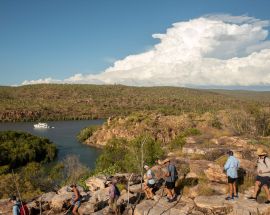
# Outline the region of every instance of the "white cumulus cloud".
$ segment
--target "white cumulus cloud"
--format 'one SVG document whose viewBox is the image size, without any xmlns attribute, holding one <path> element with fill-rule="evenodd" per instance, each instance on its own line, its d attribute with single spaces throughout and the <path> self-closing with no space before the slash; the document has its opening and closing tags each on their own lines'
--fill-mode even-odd
<svg viewBox="0 0 270 215">
<path fill-rule="evenodd" d="M 77 74 L 69 78 L 62 80 L 55 80 L 50 78 L 33 81 L 26 81 L 22 84 L 47 83 L 76 83 L 119 84 L 141 86 L 217 86 L 253 86 L 257 85 L 270 86 L 270 41 L 267 40 L 268 34 L 269 21 L 261 20 L 252 17 L 244 16 L 232 16 L 225 14 L 215 14 L 213 15 L 208 15 L 192 20 L 175 23 L 163 34 L 152 34 L 153 38 L 160 40 L 152 49 L 140 54 L 130 55 L 121 60 L 115 61 L 113 65 L 101 73 L 94 75 L 91 74 L 87 75 Z"/>
</svg>

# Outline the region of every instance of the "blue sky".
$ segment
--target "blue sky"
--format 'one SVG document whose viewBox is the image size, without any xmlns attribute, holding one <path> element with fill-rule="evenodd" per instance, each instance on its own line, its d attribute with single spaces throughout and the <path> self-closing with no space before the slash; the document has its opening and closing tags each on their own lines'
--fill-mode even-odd
<svg viewBox="0 0 270 215">
<path fill-rule="evenodd" d="M 175 22 L 187 21 L 207 14 L 220 13 L 235 15 L 245 15 L 263 20 L 270 20 L 270 0 L 190 0 L 186 1 L 174 0 L 114 0 L 83 0 L 79 1 L 61 0 L 31 1 L 27 0 L 0 0 L 0 72 L 1 76 L 0 85 L 8 85 L 19 84 L 26 80 L 33 80 L 50 77 L 61 80 L 72 76 L 77 73 L 85 74 L 100 73 L 110 66 L 115 61 L 123 58 L 131 54 L 138 54 L 146 51 L 158 42 L 150 36 L 155 33 L 163 33 Z"/>
</svg>

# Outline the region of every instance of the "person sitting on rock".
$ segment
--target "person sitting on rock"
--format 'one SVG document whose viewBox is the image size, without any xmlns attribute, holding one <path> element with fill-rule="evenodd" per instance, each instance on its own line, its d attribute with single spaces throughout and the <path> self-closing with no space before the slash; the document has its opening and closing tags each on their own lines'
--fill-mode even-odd
<svg viewBox="0 0 270 215">
<path fill-rule="evenodd" d="M 72 209 L 72 213 L 75 215 L 79 215 L 78 210 L 81 204 L 81 196 L 79 191 L 76 185 L 77 184 L 73 184 L 70 186 L 73 193 L 72 195 L 71 204 L 73 208 Z"/>
<path fill-rule="evenodd" d="M 144 186 L 144 190 L 147 197 L 147 199 L 152 199 L 152 200 L 154 199 L 154 195 L 153 190 L 155 186 L 155 176 L 153 172 L 148 165 L 145 165 L 144 167 L 147 172 L 146 173 L 146 180 Z"/>
<path fill-rule="evenodd" d="M 237 183 L 239 164 L 239 160 L 235 157 L 234 156 L 233 151 L 229 150 L 227 153 L 229 157 L 228 157 L 227 161 L 224 166 L 224 171 L 225 169 L 228 178 L 229 190 L 229 196 L 224 199 L 228 200 L 232 200 L 235 198 L 233 197 L 238 198 L 237 189 Z"/>
<path fill-rule="evenodd" d="M 269 190 L 270 174 L 270 160 L 267 155 L 267 152 L 263 150 L 265 149 L 259 148 L 258 147 L 256 154 L 258 155 L 257 164 L 257 173 L 254 191 L 253 196 L 247 198 L 253 200 L 257 200 L 257 196 L 262 187 L 263 187 L 265 191 L 267 196 L 267 201 L 264 203 L 269 204 L 270 202 L 270 194 Z"/>
<path fill-rule="evenodd" d="M 120 192 L 117 186 L 117 182 L 116 179 L 114 179 L 108 183 L 109 187 L 110 187 L 109 192 L 109 210 L 115 212 L 113 213 L 118 214 L 118 210 L 117 201 L 120 195 Z"/>
<path fill-rule="evenodd" d="M 175 183 L 178 178 L 178 174 L 175 165 L 171 164 L 169 159 L 165 159 L 162 163 L 166 165 L 165 182 L 165 186 L 167 195 L 168 202 L 171 202 L 175 200 L 176 199 L 175 188 Z"/>
</svg>

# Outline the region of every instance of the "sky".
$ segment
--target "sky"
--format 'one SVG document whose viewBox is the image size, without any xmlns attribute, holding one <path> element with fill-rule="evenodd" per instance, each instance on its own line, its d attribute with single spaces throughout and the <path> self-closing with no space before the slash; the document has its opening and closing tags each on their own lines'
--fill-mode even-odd
<svg viewBox="0 0 270 215">
<path fill-rule="evenodd" d="M 0 0 L 0 85 L 13 85 L 47 83 L 69 83 L 120 84 L 138 86 L 174 86 L 227 88 L 244 87 L 264 89 L 270 87 L 270 38 L 269 34 L 270 6 L 269 0 L 178 0 L 77 0 L 11 0 Z"/>
</svg>

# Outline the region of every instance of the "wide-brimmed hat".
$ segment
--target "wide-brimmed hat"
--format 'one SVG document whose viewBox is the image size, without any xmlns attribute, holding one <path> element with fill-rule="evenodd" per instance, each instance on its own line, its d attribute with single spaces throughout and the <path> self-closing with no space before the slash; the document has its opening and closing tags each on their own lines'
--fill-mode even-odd
<svg viewBox="0 0 270 215">
<path fill-rule="evenodd" d="M 267 155 L 267 152 L 262 148 L 258 148 L 256 154 L 259 156 L 263 155 Z"/>
<path fill-rule="evenodd" d="M 164 164 L 168 162 L 170 162 L 170 160 L 171 159 L 167 158 L 162 162 Z"/>
<path fill-rule="evenodd" d="M 150 167 L 148 165 L 144 165 L 145 170 L 146 169 Z"/>
</svg>

